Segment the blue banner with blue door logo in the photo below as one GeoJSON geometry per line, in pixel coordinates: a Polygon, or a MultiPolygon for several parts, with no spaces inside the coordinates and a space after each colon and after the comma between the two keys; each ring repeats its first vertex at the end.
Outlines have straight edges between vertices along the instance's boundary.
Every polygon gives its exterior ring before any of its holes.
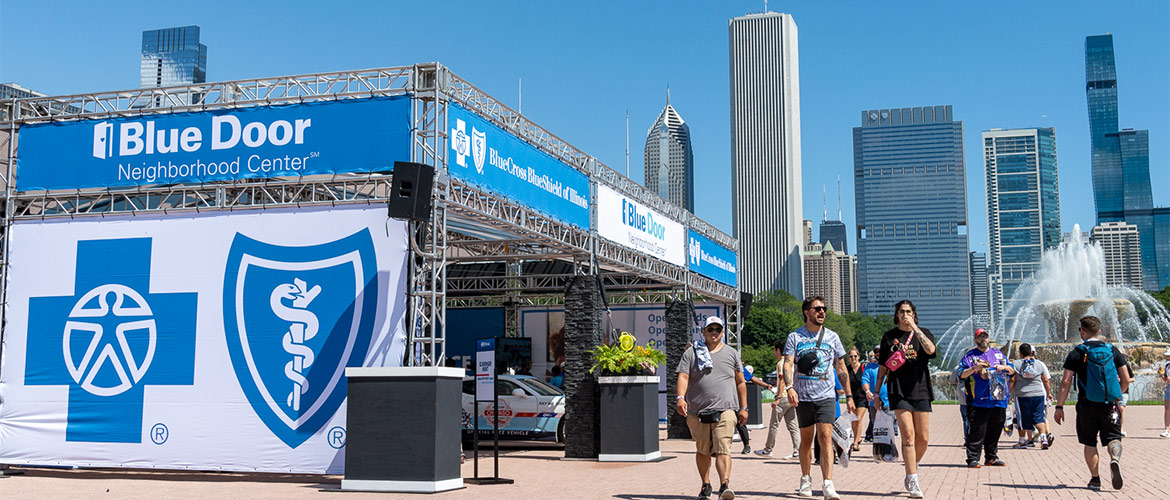
{"type": "Polygon", "coordinates": [[[737,256],[735,252],[723,246],[718,244],[694,230],[688,230],[688,259],[690,271],[695,272],[730,286],[737,286],[737,256]]]}
{"type": "Polygon", "coordinates": [[[448,109],[448,124],[451,128],[449,137],[448,168],[450,175],[512,199],[561,221],[587,230],[590,226],[589,180],[586,175],[452,102],[448,109]]]}
{"type": "Polygon", "coordinates": [[[20,191],[128,187],[148,185],[187,184],[255,178],[296,177],[324,174],[369,172],[390,169],[394,161],[410,159],[410,99],[405,96],[181,113],[25,125],[20,128],[15,188],[20,191]]]}

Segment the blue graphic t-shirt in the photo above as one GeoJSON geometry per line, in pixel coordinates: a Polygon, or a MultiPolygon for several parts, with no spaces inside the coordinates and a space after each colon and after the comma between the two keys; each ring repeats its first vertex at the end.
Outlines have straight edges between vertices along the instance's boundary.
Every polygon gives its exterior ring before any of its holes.
{"type": "Polygon", "coordinates": [[[820,332],[812,333],[803,326],[788,335],[783,353],[787,356],[793,356],[794,386],[800,401],[818,401],[836,397],[834,380],[835,375],[832,365],[835,360],[845,356],[845,351],[837,334],[823,325],[824,334],[818,347],[817,338],[820,332]],[[805,353],[815,353],[819,362],[809,373],[799,373],[796,369],[796,363],[805,353]]]}
{"type": "Polygon", "coordinates": [[[974,348],[966,352],[960,364],[961,372],[975,365],[975,359],[982,359],[992,366],[987,369],[988,375],[987,379],[977,372],[963,381],[969,405],[984,408],[1007,408],[1009,374],[1005,371],[993,369],[996,365],[1008,365],[1006,358],[999,349],[991,348],[984,352],[974,348]]]}

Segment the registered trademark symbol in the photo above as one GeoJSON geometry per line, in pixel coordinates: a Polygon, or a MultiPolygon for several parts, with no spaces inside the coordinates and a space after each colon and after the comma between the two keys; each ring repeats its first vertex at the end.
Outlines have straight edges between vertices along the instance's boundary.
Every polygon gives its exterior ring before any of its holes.
{"type": "Polygon", "coordinates": [[[169,439],[169,429],[162,423],[157,423],[151,428],[150,435],[151,440],[157,445],[162,445],[169,439]]]}
{"type": "Polygon", "coordinates": [[[345,429],[339,426],[336,426],[329,429],[326,434],[326,438],[330,446],[335,449],[339,449],[345,446],[346,437],[346,433],[345,429]]]}

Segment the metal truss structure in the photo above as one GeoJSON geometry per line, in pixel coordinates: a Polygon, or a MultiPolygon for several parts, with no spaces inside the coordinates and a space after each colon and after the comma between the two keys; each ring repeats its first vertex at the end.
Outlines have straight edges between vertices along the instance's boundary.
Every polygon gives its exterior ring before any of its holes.
{"type": "Polygon", "coordinates": [[[565,286],[572,274],[601,275],[611,303],[658,303],[688,297],[728,304],[729,342],[738,344],[738,289],[628,248],[496,194],[447,176],[448,103],[455,102],[587,175],[593,185],[607,185],[728,248],[737,250],[736,240],[615,171],[519,114],[437,63],[408,66],[200,84],[0,101],[0,156],[0,170],[4,183],[3,238],[0,242],[0,301],[7,302],[8,230],[14,220],[91,217],[133,214],[231,210],[386,202],[390,194],[392,171],[274,179],[250,179],[194,185],[168,185],[17,193],[13,181],[21,126],[34,123],[190,112],[401,95],[411,96],[412,129],[411,160],[436,167],[431,221],[410,223],[411,256],[408,312],[409,364],[434,365],[446,358],[442,333],[448,307],[504,306],[507,333],[517,335],[516,309],[523,305],[561,305],[565,286]],[[449,276],[449,269],[481,263],[506,263],[501,276],[449,276]],[[567,264],[561,274],[523,274],[523,262],[559,261],[567,264]]]}

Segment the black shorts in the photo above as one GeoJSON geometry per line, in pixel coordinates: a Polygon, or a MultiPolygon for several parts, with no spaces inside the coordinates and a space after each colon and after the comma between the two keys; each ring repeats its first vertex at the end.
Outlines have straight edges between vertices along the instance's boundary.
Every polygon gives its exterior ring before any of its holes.
{"type": "Polygon", "coordinates": [[[889,399],[890,404],[889,409],[894,410],[905,410],[913,412],[931,412],[931,401],[927,399],[904,399],[891,395],[889,399]]]}
{"type": "Polygon", "coordinates": [[[796,409],[798,424],[800,428],[805,428],[811,426],[815,423],[823,423],[832,424],[836,418],[837,407],[838,401],[834,398],[830,398],[816,401],[800,401],[796,409]]]}
{"type": "Polygon", "coordinates": [[[867,398],[863,394],[862,396],[853,398],[856,408],[863,408],[867,407],[869,403],[867,398]]]}
{"type": "Polygon", "coordinates": [[[1110,420],[1113,405],[1094,403],[1077,402],[1076,407],[1076,429],[1078,440],[1083,445],[1093,447],[1097,446],[1097,440],[1099,436],[1101,445],[1106,445],[1110,442],[1122,438],[1120,423],[1114,424],[1110,420]]]}

